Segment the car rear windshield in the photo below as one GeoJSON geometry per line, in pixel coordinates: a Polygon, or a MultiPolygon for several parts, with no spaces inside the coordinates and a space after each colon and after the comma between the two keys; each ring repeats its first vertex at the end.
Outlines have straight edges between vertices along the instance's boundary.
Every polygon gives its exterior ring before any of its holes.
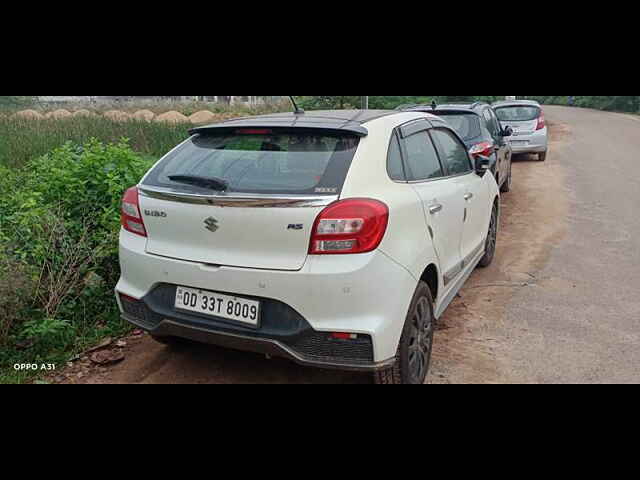
{"type": "Polygon", "coordinates": [[[454,113],[448,114],[444,113],[442,114],[438,113],[438,115],[445,119],[464,141],[472,140],[482,135],[480,119],[477,115],[473,114],[454,113]]]}
{"type": "Polygon", "coordinates": [[[541,111],[538,107],[532,106],[512,106],[508,107],[495,108],[496,114],[501,121],[509,122],[510,121],[532,121],[537,119],[540,115],[541,111]]]}
{"type": "Polygon", "coordinates": [[[145,178],[143,185],[168,188],[188,193],[207,194],[219,188],[227,193],[234,192],[261,194],[293,194],[334,195],[340,193],[359,142],[359,137],[335,134],[297,131],[283,131],[260,129],[253,129],[219,133],[206,133],[196,135],[165,157],[145,178]],[[199,182],[196,180],[214,178],[214,182],[199,182]],[[220,188],[220,184],[224,184],[226,188],[220,188]]]}

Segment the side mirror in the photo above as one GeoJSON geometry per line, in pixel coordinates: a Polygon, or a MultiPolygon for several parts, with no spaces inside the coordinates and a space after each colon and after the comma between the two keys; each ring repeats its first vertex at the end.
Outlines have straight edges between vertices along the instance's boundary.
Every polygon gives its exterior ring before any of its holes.
{"type": "Polygon", "coordinates": [[[508,126],[504,128],[502,133],[503,137],[508,137],[512,136],[514,132],[512,128],[513,127],[508,126]]]}
{"type": "Polygon", "coordinates": [[[494,161],[492,158],[480,155],[475,155],[475,169],[477,174],[482,177],[483,176],[494,167],[494,161]]]}

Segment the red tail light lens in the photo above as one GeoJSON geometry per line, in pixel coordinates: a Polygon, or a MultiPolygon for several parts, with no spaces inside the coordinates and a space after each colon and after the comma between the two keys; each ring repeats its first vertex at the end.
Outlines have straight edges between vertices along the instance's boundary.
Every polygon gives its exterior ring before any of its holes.
{"type": "Polygon", "coordinates": [[[482,142],[471,147],[469,151],[471,155],[476,156],[486,156],[488,157],[492,155],[494,151],[494,144],[490,142],[482,142]]]}
{"type": "Polygon", "coordinates": [[[385,235],[388,223],[389,211],[387,205],[379,201],[371,199],[348,199],[333,203],[321,212],[314,223],[309,253],[314,255],[333,254],[353,254],[370,252],[377,248],[385,235]]]}
{"type": "Polygon", "coordinates": [[[139,205],[139,195],[137,187],[132,187],[125,192],[122,202],[121,219],[122,228],[132,233],[145,237],[147,237],[147,234],[142,217],[139,205]]]}
{"type": "Polygon", "coordinates": [[[546,127],[546,123],[544,114],[542,111],[539,117],[536,129],[537,130],[535,131],[540,130],[546,127]]]}

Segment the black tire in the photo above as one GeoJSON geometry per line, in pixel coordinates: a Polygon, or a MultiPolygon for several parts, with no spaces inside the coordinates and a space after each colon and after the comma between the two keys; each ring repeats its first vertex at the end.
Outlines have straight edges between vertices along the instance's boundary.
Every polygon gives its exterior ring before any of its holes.
{"type": "Polygon", "coordinates": [[[433,300],[429,286],[424,282],[420,282],[412,300],[403,330],[394,365],[385,370],[374,373],[374,380],[376,384],[424,384],[430,367],[435,327],[435,320],[433,311],[433,300]]]}
{"type": "Polygon", "coordinates": [[[495,256],[499,219],[498,217],[499,213],[498,204],[495,203],[492,211],[489,229],[485,246],[485,254],[477,265],[482,268],[485,268],[491,265],[495,256]]]}
{"type": "Polygon", "coordinates": [[[547,152],[543,152],[538,154],[538,160],[541,162],[545,162],[547,158],[547,152]]]}
{"type": "Polygon", "coordinates": [[[512,168],[510,165],[508,175],[503,184],[501,185],[500,190],[501,193],[508,193],[511,191],[512,177],[512,168]]]}

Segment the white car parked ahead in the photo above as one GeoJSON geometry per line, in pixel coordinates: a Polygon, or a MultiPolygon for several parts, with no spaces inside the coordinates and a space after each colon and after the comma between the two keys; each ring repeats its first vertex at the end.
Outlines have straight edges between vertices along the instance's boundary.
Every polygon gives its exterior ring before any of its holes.
{"type": "Polygon", "coordinates": [[[443,120],[426,113],[387,111],[329,111],[244,118],[192,130],[192,137],[161,159],[136,187],[129,189],[123,198],[120,249],[122,275],[115,292],[123,317],[165,344],[183,338],[290,359],[304,365],[373,372],[378,383],[424,383],[430,364],[435,319],[439,318],[477,265],[489,266],[495,253],[499,214],[499,193],[488,158],[472,159],[460,138],[443,120]]]}
{"type": "Polygon", "coordinates": [[[498,102],[492,105],[495,112],[501,123],[505,128],[510,126],[513,131],[509,140],[514,154],[522,154],[526,153],[537,154],[540,161],[546,161],[548,150],[548,130],[544,114],[540,105],[538,102],[525,100],[515,100],[498,102]]]}

